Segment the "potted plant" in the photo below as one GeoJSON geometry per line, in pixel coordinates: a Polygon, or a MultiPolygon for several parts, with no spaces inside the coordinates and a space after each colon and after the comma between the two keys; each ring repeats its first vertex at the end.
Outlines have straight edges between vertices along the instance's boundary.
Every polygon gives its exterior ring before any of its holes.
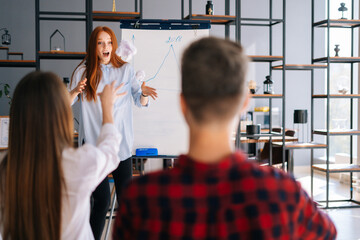
{"type": "Polygon", "coordinates": [[[6,83],[0,83],[0,97],[1,99],[3,95],[7,97],[9,100],[9,102],[7,103],[11,104],[11,98],[9,94],[10,94],[10,85],[6,83]]]}

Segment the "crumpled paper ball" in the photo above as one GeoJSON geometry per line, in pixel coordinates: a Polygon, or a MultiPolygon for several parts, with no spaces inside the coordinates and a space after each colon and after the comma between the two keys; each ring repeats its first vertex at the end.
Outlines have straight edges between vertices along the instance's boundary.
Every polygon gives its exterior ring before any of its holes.
{"type": "MultiPolygon", "coordinates": [[[[132,57],[137,53],[137,50],[135,46],[130,42],[126,40],[121,40],[117,49],[116,50],[116,54],[122,58],[122,60],[126,61],[127,62],[131,61],[132,57]]],[[[137,71],[135,76],[138,81],[143,81],[145,78],[145,72],[142,70],[138,70],[140,71],[137,71]]]]}
{"type": "Polygon", "coordinates": [[[126,40],[121,40],[117,49],[116,50],[116,54],[122,58],[122,60],[127,61],[125,62],[131,61],[132,57],[137,53],[137,50],[135,46],[130,42],[126,40]]]}
{"type": "Polygon", "coordinates": [[[138,81],[144,81],[146,75],[144,71],[142,70],[138,70],[140,71],[137,71],[135,76],[138,81]]]}

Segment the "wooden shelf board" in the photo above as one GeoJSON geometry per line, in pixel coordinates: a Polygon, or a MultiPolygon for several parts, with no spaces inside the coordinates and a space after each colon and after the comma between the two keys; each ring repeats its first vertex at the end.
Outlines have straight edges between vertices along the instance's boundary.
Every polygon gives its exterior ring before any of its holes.
{"type": "Polygon", "coordinates": [[[23,53],[21,52],[8,52],[8,55],[23,55],[23,53]]]}
{"type": "Polygon", "coordinates": [[[86,53],[87,52],[74,52],[56,51],[38,51],[40,59],[82,59],[85,57],[86,53]]]}
{"type": "MultiPolygon", "coordinates": [[[[285,148],[288,149],[308,149],[321,148],[325,148],[328,146],[325,144],[318,143],[312,142],[308,143],[290,142],[286,143],[285,144],[285,148]]],[[[274,145],[282,146],[282,142],[275,142],[274,145]]]]}
{"type": "Polygon", "coordinates": [[[251,61],[256,62],[268,62],[279,61],[283,60],[283,56],[278,56],[262,55],[248,55],[248,57],[249,57],[251,61]]]}
{"type": "MultiPolygon", "coordinates": [[[[329,164],[329,172],[360,172],[360,167],[359,165],[351,164],[329,164]]],[[[327,165],[325,164],[317,164],[312,166],[313,169],[325,172],[327,171],[327,165]]]]}
{"type": "MultiPolygon", "coordinates": [[[[241,143],[258,143],[269,142],[270,137],[262,137],[258,139],[249,139],[245,137],[241,137],[240,140],[241,143]]],[[[285,141],[288,142],[297,142],[298,140],[298,138],[294,137],[285,137],[285,141]]],[[[272,138],[272,142],[282,142],[282,136],[273,136],[272,138]]]]}
{"type": "Polygon", "coordinates": [[[64,54],[62,55],[68,54],[77,55],[75,54],[82,55],[86,54],[86,52],[74,52],[58,51],[40,51],[37,53],[42,54],[55,54],[53,55],[60,54],[58,55],[64,54]]]}
{"type": "Polygon", "coordinates": [[[36,61],[34,60],[0,60],[0,67],[36,67],[36,61]]]}
{"type": "Polygon", "coordinates": [[[322,20],[317,22],[313,24],[313,26],[318,27],[329,27],[327,26],[334,27],[343,27],[347,28],[356,27],[360,26],[360,20],[356,20],[340,19],[330,19],[328,25],[328,20],[322,20]]]}
{"type": "Polygon", "coordinates": [[[215,15],[197,14],[192,14],[191,17],[189,15],[185,17],[185,19],[210,21],[212,23],[223,24],[227,24],[235,21],[236,17],[235,16],[227,15],[215,15]]]}
{"type": "Polygon", "coordinates": [[[140,18],[140,13],[138,12],[121,12],[103,11],[93,11],[93,19],[98,21],[105,20],[112,20],[131,19],[136,19],[140,18]]]}
{"type": "MultiPolygon", "coordinates": [[[[285,66],[285,70],[304,70],[321,69],[326,69],[327,67],[327,65],[311,64],[286,64],[285,66]]],[[[283,70],[283,65],[280,65],[272,67],[274,70],[283,70]]]]}
{"type": "MultiPolygon", "coordinates": [[[[330,130],[329,133],[331,135],[360,135],[360,130],[348,129],[337,129],[335,130],[330,130]]],[[[327,135],[327,131],[325,129],[321,129],[319,130],[314,130],[313,133],[319,135],[327,135]]]]}
{"type": "MultiPolygon", "coordinates": [[[[351,63],[360,62],[360,57],[330,57],[329,62],[332,63],[351,63]]],[[[321,58],[317,58],[312,61],[316,62],[319,62],[326,63],[328,58],[327,57],[323,57],[321,58]]]]}
{"type": "Polygon", "coordinates": [[[250,94],[251,98],[280,98],[284,95],[281,94],[250,94]]]}
{"type": "Polygon", "coordinates": [[[0,50],[9,50],[9,48],[7,47],[0,47],[0,50]]]}
{"type": "MultiPolygon", "coordinates": [[[[360,94],[330,94],[329,97],[332,98],[360,98],[360,94]]],[[[316,98],[327,98],[327,95],[325,94],[316,94],[318,95],[314,95],[311,97],[316,98]]]]}

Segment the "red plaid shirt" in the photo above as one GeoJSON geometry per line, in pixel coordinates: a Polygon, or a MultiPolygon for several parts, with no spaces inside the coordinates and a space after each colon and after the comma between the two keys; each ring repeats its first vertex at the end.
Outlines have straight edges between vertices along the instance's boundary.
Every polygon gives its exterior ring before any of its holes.
{"type": "Polygon", "coordinates": [[[180,156],[178,166],[170,170],[153,173],[137,178],[127,187],[121,199],[113,233],[115,239],[169,239],[173,240],[202,239],[284,239],[336,239],[336,228],[326,214],[317,209],[314,203],[294,179],[280,170],[270,167],[261,167],[256,164],[248,162],[243,154],[235,153],[216,164],[204,164],[196,162],[184,155],[180,156]]]}

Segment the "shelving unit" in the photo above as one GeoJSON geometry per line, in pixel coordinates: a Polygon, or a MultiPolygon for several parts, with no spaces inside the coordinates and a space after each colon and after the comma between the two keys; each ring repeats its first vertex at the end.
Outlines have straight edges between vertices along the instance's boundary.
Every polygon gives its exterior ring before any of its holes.
{"type": "Polygon", "coordinates": [[[312,48],[311,53],[312,59],[312,63],[325,63],[327,72],[326,83],[326,94],[314,94],[314,77],[312,73],[312,92],[311,109],[314,109],[314,99],[326,100],[325,104],[326,108],[326,129],[314,129],[314,117],[312,113],[311,118],[311,138],[313,141],[314,135],[319,135],[327,137],[325,146],[326,152],[326,164],[314,164],[314,151],[311,152],[311,195],[313,198],[313,188],[314,170],[326,173],[326,196],[324,201],[316,201],[324,204],[323,207],[327,208],[360,207],[360,202],[353,200],[353,190],[352,181],[354,172],[360,172],[360,166],[353,164],[353,136],[360,135],[360,130],[354,129],[353,116],[353,100],[359,98],[360,98],[360,94],[354,94],[354,64],[360,62],[360,57],[354,56],[354,28],[360,27],[360,20],[354,20],[354,0],[351,1],[351,19],[330,19],[330,0],[327,0],[327,19],[315,22],[314,5],[314,0],[312,0],[312,48]],[[330,129],[330,99],[350,99],[350,129],[330,129]],[[350,90],[348,94],[334,94],[330,93],[330,69],[333,64],[340,64],[338,63],[351,64],[350,73],[350,90]],[[351,56],[345,57],[336,57],[330,56],[330,28],[340,28],[349,29],[351,32],[351,56]],[[350,136],[350,164],[330,164],[330,137],[335,137],[338,136],[350,136]],[[350,199],[330,200],[329,195],[329,182],[331,173],[350,173],[350,199]],[[314,43],[314,31],[317,29],[326,29],[327,44],[326,57],[315,58],[314,55],[315,48],[314,43]],[[345,202],[350,203],[346,205],[337,205],[341,203],[345,202]]]}
{"type": "MultiPolygon", "coordinates": [[[[267,99],[269,108],[269,129],[272,129],[273,123],[272,115],[273,99],[278,99],[282,100],[282,129],[285,129],[285,92],[286,86],[285,71],[286,61],[285,57],[286,45],[286,1],[282,0],[282,19],[273,19],[273,1],[269,0],[269,18],[242,18],[240,8],[241,10],[241,1],[236,1],[236,8],[238,9],[236,13],[236,37],[239,42],[241,42],[241,29],[243,26],[260,27],[268,27],[269,31],[269,39],[267,40],[269,45],[268,50],[268,55],[248,55],[250,61],[258,63],[268,63],[269,67],[269,75],[272,76],[272,71],[274,68],[273,64],[276,63],[279,68],[282,72],[282,92],[275,94],[252,94],[251,97],[255,99],[267,99]],[[282,24],[282,56],[273,55],[273,27],[278,24],[282,24]]],[[[267,139],[261,138],[257,140],[252,139],[244,140],[247,135],[243,133],[242,135],[238,129],[238,135],[240,140],[236,146],[240,149],[240,143],[249,142],[249,143],[256,142],[270,142],[269,155],[269,165],[272,165],[272,142],[280,142],[283,144],[288,141],[292,142],[297,140],[297,138],[289,137],[285,137],[285,130],[280,133],[270,133],[267,139]]],[[[285,150],[282,151],[282,167],[284,170],[285,164],[285,150]]]]}
{"type": "Polygon", "coordinates": [[[105,21],[116,22],[123,19],[142,19],[142,14],[143,0],[135,0],[135,12],[123,12],[101,11],[93,11],[93,0],[85,0],[85,12],[67,12],[45,11],[40,11],[39,0],[35,0],[35,16],[36,38],[36,69],[40,70],[40,60],[43,59],[63,60],[78,59],[80,60],[84,58],[87,52],[72,52],[40,51],[40,21],[80,21],[85,22],[86,34],[85,43],[86,49],[87,47],[89,38],[93,29],[93,21],[105,21]],[[140,12],[138,12],[138,8],[140,8],[140,12]]]}

